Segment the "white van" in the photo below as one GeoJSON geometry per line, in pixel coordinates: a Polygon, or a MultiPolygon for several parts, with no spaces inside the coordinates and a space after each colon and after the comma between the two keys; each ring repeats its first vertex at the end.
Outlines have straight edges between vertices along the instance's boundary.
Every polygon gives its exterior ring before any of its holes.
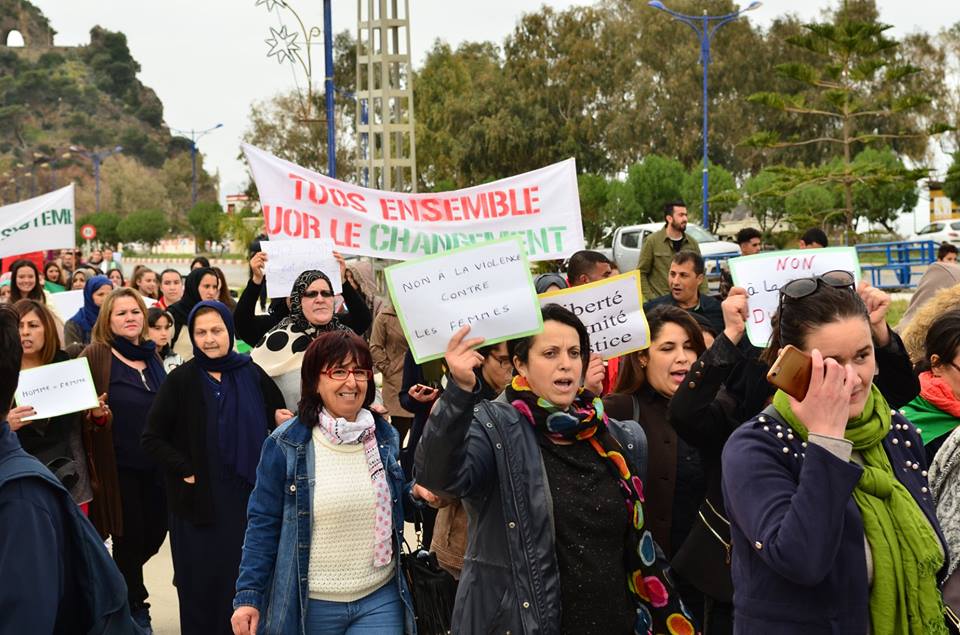
{"type": "MultiPolygon", "coordinates": [[[[614,261],[621,272],[636,270],[643,240],[651,234],[658,231],[664,227],[663,221],[643,224],[620,227],[614,232],[612,247],[614,261]]],[[[699,244],[701,254],[706,262],[707,275],[716,274],[716,269],[720,260],[741,255],[739,245],[731,242],[724,241],[697,225],[691,223],[686,226],[686,233],[699,244]]]]}

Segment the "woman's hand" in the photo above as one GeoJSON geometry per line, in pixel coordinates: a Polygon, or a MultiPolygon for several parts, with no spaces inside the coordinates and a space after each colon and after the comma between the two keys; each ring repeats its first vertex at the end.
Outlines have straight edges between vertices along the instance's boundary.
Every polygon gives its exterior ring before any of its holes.
{"type": "Polygon", "coordinates": [[[281,425],[288,420],[293,418],[295,415],[293,412],[287,409],[279,409],[275,411],[275,421],[277,426],[281,425]]]}
{"type": "Polygon", "coordinates": [[[600,396],[603,389],[603,381],[606,375],[606,369],[603,362],[602,356],[598,353],[591,353],[584,378],[583,384],[584,388],[595,396],[600,396]]]}
{"type": "Polygon", "coordinates": [[[438,395],[438,389],[421,384],[416,384],[408,389],[408,395],[415,400],[421,403],[429,403],[435,400],[438,395]]]}
{"type": "MultiPolygon", "coordinates": [[[[346,273],[346,265],[344,257],[338,252],[334,251],[333,255],[339,266],[340,272],[340,276],[342,284],[347,284],[346,273]]],[[[357,287],[354,285],[350,285],[352,286],[357,287]]]]}
{"type": "Polygon", "coordinates": [[[266,253],[261,251],[254,255],[249,262],[253,282],[258,285],[262,284],[264,279],[264,270],[267,259],[268,258],[266,253]]]}
{"type": "Polygon", "coordinates": [[[861,384],[860,379],[851,365],[842,366],[834,359],[824,359],[819,350],[815,349],[811,352],[812,360],[812,370],[810,383],[803,401],[799,402],[790,396],[791,406],[795,415],[811,433],[843,439],[849,415],[851,393],[861,384]]]}
{"type": "Polygon", "coordinates": [[[31,406],[19,406],[8,411],[7,420],[11,430],[15,432],[21,428],[33,422],[31,421],[26,421],[23,419],[37,415],[35,409],[31,406]]]}
{"type": "Polygon", "coordinates": [[[478,382],[473,370],[483,364],[483,356],[472,348],[483,343],[484,338],[472,338],[468,340],[464,339],[470,330],[470,325],[465,325],[452,335],[449,341],[445,357],[446,364],[451,376],[460,388],[471,393],[478,382]]]}
{"type": "Polygon", "coordinates": [[[449,500],[439,497],[432,492],[421,485],[415,484],[411,491],[413,497],[425,502],[431,507],[438,509],[448,506],[450,502],[449,500]]]}
{"type": "Polygon", "coordinates": [[[235,611],[231,619],[231,624],[234,635],[256,635],[260,614],[259,610],[250,606],[240,606],[235,611]]]}
{"type": "Polygon", "coordinates": [[[108,394],[104,393],[98,396],[98,407],[91,410],[91,416],[97,419],[103,419],[109,412],[110,408],[106,401],[107,395],[108,394]]]}
{"type": "Polygon", "coordinates": [[[857,291],[867,308],[872,335],[877,346],[882,348],[888,345],[890,341],[890,335],[886,320],[886,316],[891,302],[890,296],[883,291],[872,286],[863,279],[858,286],[857,291]]]}
{"type": "Polygon", "coordinates": [[[196,483],[196,479],[194,474],[189,476],[185,477],[181,480],[186,483],[192,485],[196,483]]]}
{"type": "Polygon", "coordinates": [[[739,343],[745,331],[748,312],[747,292],[744,288],[735,286],[730,289],[726,298],[721,304],[725,328],[723,332],[730,341],[735,345],[739,343]]]}

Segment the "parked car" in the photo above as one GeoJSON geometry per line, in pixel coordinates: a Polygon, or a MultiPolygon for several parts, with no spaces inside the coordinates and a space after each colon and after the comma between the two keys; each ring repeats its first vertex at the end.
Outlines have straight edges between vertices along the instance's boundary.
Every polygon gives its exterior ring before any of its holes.
{"type": "MultiPolygon", "coordinates": [[[[660,222],[648,223],[621,227],[616,230],[613,237],[613,259],[621,272],[627,272],[636,269],[643,240],[649,235],[663,228],[664,224],[660,222]]],[[[723,241],[698,225],[688,224],[685,232],[698,243],[702,254],[706,262],[707,275],[716,274],[719,261],[727,258],[741,255],[739,245],[731,242],[723,241]]]]}
{"type": "Polygon", "coordinates": [[[944,242],[960,244],[960,221],[937,221],[929,224],[915,234],[910,237],[909,240],[929,240],[933,241],[938,245],[944,242]]]}

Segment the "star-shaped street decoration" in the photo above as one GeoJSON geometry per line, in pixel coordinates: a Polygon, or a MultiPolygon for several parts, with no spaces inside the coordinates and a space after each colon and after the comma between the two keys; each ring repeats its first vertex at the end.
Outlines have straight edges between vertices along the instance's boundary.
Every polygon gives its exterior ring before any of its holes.
{"type": "Polygon", "coordinates": [[[271,47],[267,55],[269,57],[276,55],[279,63],[283,63],[288,57],[291,62],[295,61],[295,52],[300,50],[296,42],[297,32],[288,33],[285,25],[278,31],[270,26],[271,37],[264,41],[271,47]]]}
{"type": "Polygon", "coordinates": [[[285,4],[284,0],[257,0],[255,6],[265,6],[268,11],[272,11],[274,7],[279,6],[283,7],[285,4]]]}

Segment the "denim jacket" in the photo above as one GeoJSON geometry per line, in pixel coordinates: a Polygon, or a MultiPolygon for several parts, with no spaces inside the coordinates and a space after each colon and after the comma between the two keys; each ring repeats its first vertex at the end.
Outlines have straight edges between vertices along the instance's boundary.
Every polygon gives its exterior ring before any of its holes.
{"type": "MultiPolygon", "coordinates": [[[[296,417],[276,429],[264,442],[257,472],[257,481],[248,504],[248,522],[233,607],[250,606],[260,610],[259,633],[266,635],[304,635],[308,600],[308,580],[312,511],[311,487],[315,482],[315,457],[311,431],[296,417]]],[[[398,433],[380,415],[375,415],[377,438],[393,501],[394,553],[397,561],[395,579],[406,610],[405,634],[416,633],[411,596],[399,564],[404,518],[404,500],[409,499],[410,484],[406,483],[398,461],[399,444],[398,433]]]]}

